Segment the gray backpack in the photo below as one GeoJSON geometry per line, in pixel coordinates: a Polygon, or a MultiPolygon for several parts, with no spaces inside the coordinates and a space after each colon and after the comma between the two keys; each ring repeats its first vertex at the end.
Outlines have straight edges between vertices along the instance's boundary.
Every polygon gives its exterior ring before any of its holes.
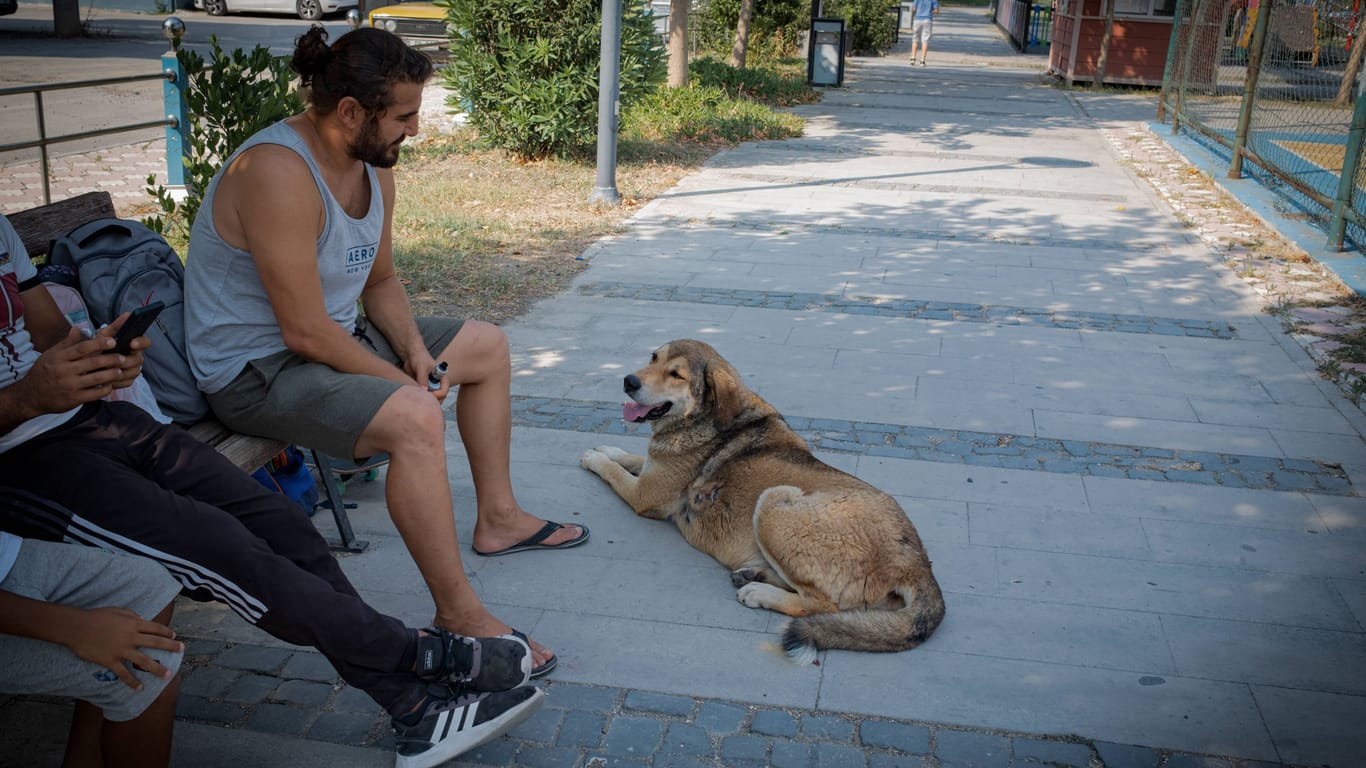
{"type": "Polygon", "coordinates": [[[96,327],[110,322],[124,312],[160,299],[166,306],[145,334],[153,343],[144,352],[145,363],[143,373],[162,411],[177,423],[189,424],[204,418],[210,411],[191,371],[186,352],[183,298],[184,265],[175,250],[158,234],[137,221],[105,217],[80,226],[52,243],[49,262],[75,268],[81,293],[96,327]]]}

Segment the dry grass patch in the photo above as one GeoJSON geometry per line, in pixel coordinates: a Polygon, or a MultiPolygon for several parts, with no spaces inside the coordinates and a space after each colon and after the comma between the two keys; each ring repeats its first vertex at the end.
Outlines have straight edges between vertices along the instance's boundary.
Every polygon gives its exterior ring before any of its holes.
{"type": "Polygon", "coordinates": [[[577,259],[593,241],[619,230],[623,221],[700,165],[715,148],[652,148],[648,157],[635,157],[624,147],[618,162],[616,185],[623,199],[619,207],[588,204],[596,179],[595,162],[552,159],[522,164],[499,151],[479,147],[472,129],[413,141],[396,169],[398,194],[393,235],[397,267],[408,283],[410,297],[417,313],[482,319],[501,323],[521,313],[539,298],[562,291],[587,264],[577,259]]]}

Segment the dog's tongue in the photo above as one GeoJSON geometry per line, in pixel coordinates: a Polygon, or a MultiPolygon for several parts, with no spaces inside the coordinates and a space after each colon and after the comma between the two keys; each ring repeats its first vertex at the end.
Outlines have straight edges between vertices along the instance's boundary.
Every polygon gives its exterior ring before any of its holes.
{"type": "Polygon", "coordinates": [[[650,412],[651,408],[647,406],[641,405],[633,401],[623,404],[623,420],[630,422],[636,422],[642,420],[650,412]]]}

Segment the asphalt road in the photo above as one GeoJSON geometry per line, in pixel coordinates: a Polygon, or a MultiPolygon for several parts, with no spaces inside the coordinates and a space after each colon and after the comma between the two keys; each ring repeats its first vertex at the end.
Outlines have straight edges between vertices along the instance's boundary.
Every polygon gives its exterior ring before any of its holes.
{"type": "MultiPolygon", "coordinates": [[[[0,17],[0,89],[160,73],[162,56],[171,48],[161,29],[165,16],[101,9],[82,9],[87,33],[81,38],[59,39],[53,36],[50,5],[22,3],[17,14],[0,17]]],[[[46,136],[65,136],[106,128],[159,120],[163,114],[162,79],[153,79],[131,83],[48,91],[41,97],[46,136]]],[[[186,25],[182,45],[208,55],[213,36],[224,49],[266,46],[277,54],[289,54],[295,38],[308,28],[308,23],[289,16],[241,15],[214,18],[195,10],[181,10],[175,14],[186,25]]],[[[36,103],[33,94],[0,95],[0,144],[37,140],[38,134],[36,103]]],[[[164,129],[147,129],[55,144],[49,149],[52,155],[84,153],[102,148],[158,139],[164,135],[164,129]]],[[[38,149],[0,152],[0,166],[37,159],[38,149]]],[[[333,40],[349,30],[344,18],[328,18],[323,23],[333,40]]]]}

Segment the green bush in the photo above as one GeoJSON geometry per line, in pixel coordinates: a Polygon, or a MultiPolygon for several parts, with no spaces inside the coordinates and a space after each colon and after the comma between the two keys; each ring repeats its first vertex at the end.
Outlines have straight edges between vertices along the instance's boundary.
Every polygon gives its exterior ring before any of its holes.
{"type": "Polygon", "coordinates": [[[209,60],[189,49],[179,49],[176,56],[187,77],[187,87],[183,95],[190,120],[184,163],[187,196],[177,203],[166,188],[156,184],[155,174],[147,178],[147,190],[156,200],[164,215],[150,216],[143,222],[152,229],[177,239],[187,238],[207,186],[222,164],[244,141],[259,130],[301,111],[304,106],[292,86],[293,73],[287,56],[275,57],[266,47],[258,45],[249,53],[241,49],[224,52],[216,37],[210,37],[211,48],[209,60]]]}
{"type": "MultiPolygon", "coordinates": [[[[709,56],[692,60],[689,65],[690,81],[699,85],[720,87],[733,98],[743,98],[775,106],[787,106],[815,101],[819,96],[805,83],[805,62],[794,63],[788,67],[792,72],[785,75],[767,67],[747,67],[742,70],[709,56]]],[[[783,63],[775,61],[775,65],[783,63]]]]}
{"type": "Polygon", "coordinates": [[[698,142],[708,144],[732,144],[747,140],[791,138],[801,135],[803,124],[801,118],[750,100],[732,98],[723,87],[692,83],[684,88],[661,89],[646,97],[622,114],[622,142],[626,144],[648,142],[698,142]]]}
{"type": "MultiPolygon", "coordinates": [[[[747,59],[788,56],[795,53],[801,34],[810,27],[810,0],[755,0],[751,22],[747,59]]],[[[709,51],[729,55],[739,17],[740,0],[707,0],[694,11],[694,18],[702,31],[703,47],[709,51]]]]}
{"type": "MultiPolygon", "coordinates": [[[[436,0],[446,11],[452,39],[450,61],[441,71],[445,82],[456,93],[450,105],[468,111],[470,122],[488,142],[523,159],[583,155],[596,143],[600,54],[601,0],[436,0]]],[[[652,91],[664,76],[664,50],[642,3],[628,2],[623,9],[619,100],[623,109],[652,91]]]]}
{"type": "Polygon", "coordinates": [[[831,0],[823,6],[823,14],[828,17],[838,17],[846,19],[846,30],[852,34],[852,46],[854,51],[867,55],[881,55],[891,48],[893,41],[895,21],[895,15],[888,12],[890,4],[887,0],[831,0]]]}

